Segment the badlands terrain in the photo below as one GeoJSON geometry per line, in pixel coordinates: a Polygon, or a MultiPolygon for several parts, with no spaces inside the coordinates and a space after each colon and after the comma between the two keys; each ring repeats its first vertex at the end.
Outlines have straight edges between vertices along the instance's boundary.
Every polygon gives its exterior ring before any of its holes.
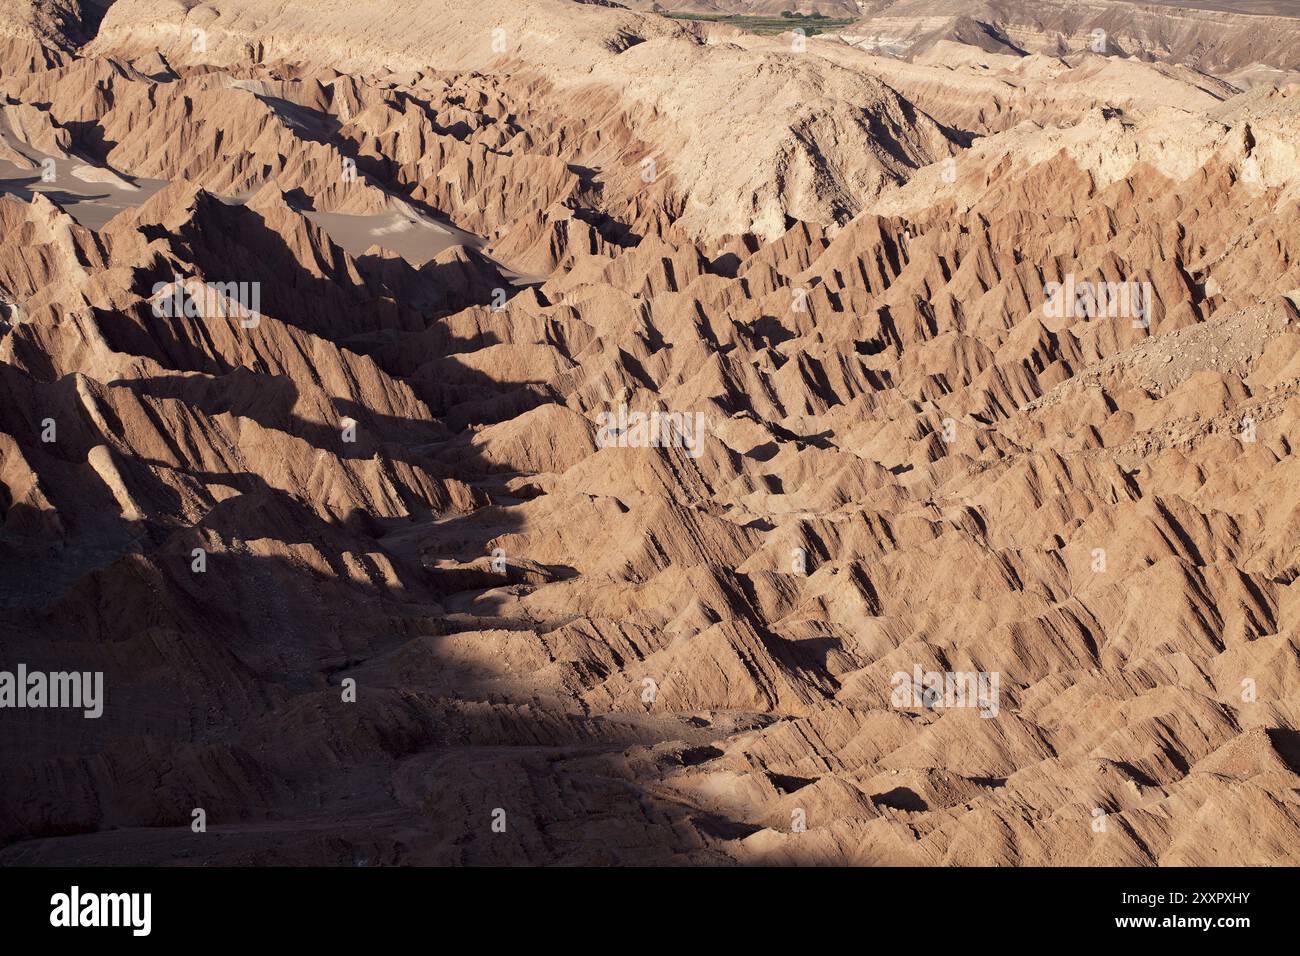
{"type": "MultiPolygon", "coordinates": [[[[563,0],[2,0],[0,23],[0,672],[102,674],[101,715],[0,688],[0,864],[448,864],[1271,865],[1300,863],[1300,89],[1300,23],[1292,6],[909,0],[796,5],[855,23],[827,36],[769,35],[653,14],[651,5],[563,0]]],[[[661,5],[661,9],[780,14],[781,4],[661,5]]]]}

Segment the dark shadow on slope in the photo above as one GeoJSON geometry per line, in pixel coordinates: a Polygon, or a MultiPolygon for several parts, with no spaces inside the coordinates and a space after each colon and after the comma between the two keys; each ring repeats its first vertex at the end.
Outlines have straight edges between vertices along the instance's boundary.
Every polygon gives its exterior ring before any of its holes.
{"type": "MultiPolygon", "coordinates": [[[[163,478],[172,472],[161,462],[121,455],[123,480],[150,515],[147,520],[114,519],[133,543],[127,552],[107,552],[39,601],[0,609],[0,667],[104,672],[105,714],[93,722],[68,711],[27,710],[11,725],[13,744],[0,759],[0,862],[129,864],[616,863],[726,862],[712,844],[746,835],[757,827],[666,801],[623,779],[623,751],[662,740],[663,729],[620,714],[588,717],[540,703],[529,671],[507,674],[494,654],[467,656],[446,638],[487,643],[495,617],[447,613],[468,600],[456,576],[421,560],[429,545],[455,541],[457,558],[485,557],[497,537],[519,530],[518,518],[506,509],[482,508],[471,514],[416,512],[398,518],[298,497],[267,481],[280,467],[273,459],[247,463],[258,472],[183,466],[194,488],[225,489],[190,522],[193,495],[163,478]],[[437,673],[437,686],[413,678],[422,653],[437,673]],[[491,830],[494,810],[505,809],[510,826],[503,835],[491,830]],[[357,702],[344,702],[342,680],[357,680],[357,702]],[[206,813],[207,833],[190,830],[195,808],[206,813]],[[437,518],[444,523],[432,539],[424,526],[437,518]]],[[[103,539],[88,516],[117,506],[80,462],[104,437],[88,426],[68,429],[57,449],[63,479],[25,420],[4,421],[48,484],[54,513],[66,516],[59,551],[84,549],[103,539]]],[[[234,410],[233,400],[180,375],[116,382],[147,405],[168,395],[207,416],[234,410]]],[[[239,410],[277,431],[299,429],[337,447],[336,435],[314,434],[290,413],[298,391],[290,381],[250,382],[255,399],[239,410]]],[[[8,500],[0,543],[6,562],[29,562],[37,576],[49,567],[49,541],[12,532],[43,519],[8,500]]],[[[372,426],[396,459],[425,462],[401,448],[425,424],[372,415],[372,426]]],[[[158,325],[139,326],[137,345],[183,359],[158,325]]],[[[449,473],[471,476],[483,468],[465,445],[449,473]]],[[[711,729],[683,720],[680,733],[710,748],[711,729]]],[[[74,401],[70,377],[41,387],[74,401]]],[[[110,428],[122,440],[130,433],[112,418],[110,428]]],[[[185,462],[184,446],[160,432],[185,462]]],[[[257,373],[232,369],[233,381],[257,373]]]]}
{"type": "Polygon", "coordinates": [[[897,787],[892,790],[876,795],[871,798],[875,805],[911,812],[923,812],[929,809],[928,805],[922,797],[909,788],[905,787],[897,787]]]}

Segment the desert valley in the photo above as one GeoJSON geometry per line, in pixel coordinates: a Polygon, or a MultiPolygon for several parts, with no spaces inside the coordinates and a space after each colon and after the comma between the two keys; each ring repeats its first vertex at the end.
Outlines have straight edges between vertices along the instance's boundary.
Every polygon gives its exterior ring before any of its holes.
{"type": "Polygon", "coordinates": [[[0,864],[416,864],[1283,865],[1300,859],[1300,4],[889,0],[657,2],[587,0],[0,0],[0,864]]]}

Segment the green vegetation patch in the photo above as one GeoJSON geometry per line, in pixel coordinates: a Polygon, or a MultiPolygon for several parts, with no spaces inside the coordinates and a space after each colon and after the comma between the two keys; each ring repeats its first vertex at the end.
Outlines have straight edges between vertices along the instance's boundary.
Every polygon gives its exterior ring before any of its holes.
{"type": "Polygon", "coordinates": [[[834,19],[818,13],[806,15],[784,10],[779,16],[762,16],[682,13],[668,13],[663,15],[673,19],[703,21],[729,24],[759,34],[777,34],[801,28],[810,36],[833,31],[855,22],[851,19],[834,19]]]}

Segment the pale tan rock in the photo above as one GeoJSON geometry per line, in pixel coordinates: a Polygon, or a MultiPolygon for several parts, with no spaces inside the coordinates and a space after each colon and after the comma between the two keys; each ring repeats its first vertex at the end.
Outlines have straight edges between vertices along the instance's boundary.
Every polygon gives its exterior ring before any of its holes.
{"type": "MultiPolygon", "coordinates": [[[[9,3],[0,38],[7,194],[0,197],[0,611],[5,657],[104,671],[109,703],[101,720],[52,722],[35,710],[8,712],[0,769],[0,863],[283,864],[1289,865],[1300,861],[1300,465],[1300,95],[1260,72],[1296,46],[1296,20],[1142,6],[1121,26],[1106,1],[1067,23],[1049,0],[965,8],[902,0],[858,15],[836,0],[814,6],[859,23],[794,51],[793,39],[568,0],[394,3],[117,0],[93,40],[64,6],[9,3]],[[1088,50],[1094,19],[1119,47],[1151,61],[1088,50]],[[221,839],[194,843],[192,807],[204,806],[221,839]],[[61,174],[48,189],[32,174],[48,156],[61,174]]],[[[767,1],[727,0],[723,10],[780,14],[767,1]]]]}

